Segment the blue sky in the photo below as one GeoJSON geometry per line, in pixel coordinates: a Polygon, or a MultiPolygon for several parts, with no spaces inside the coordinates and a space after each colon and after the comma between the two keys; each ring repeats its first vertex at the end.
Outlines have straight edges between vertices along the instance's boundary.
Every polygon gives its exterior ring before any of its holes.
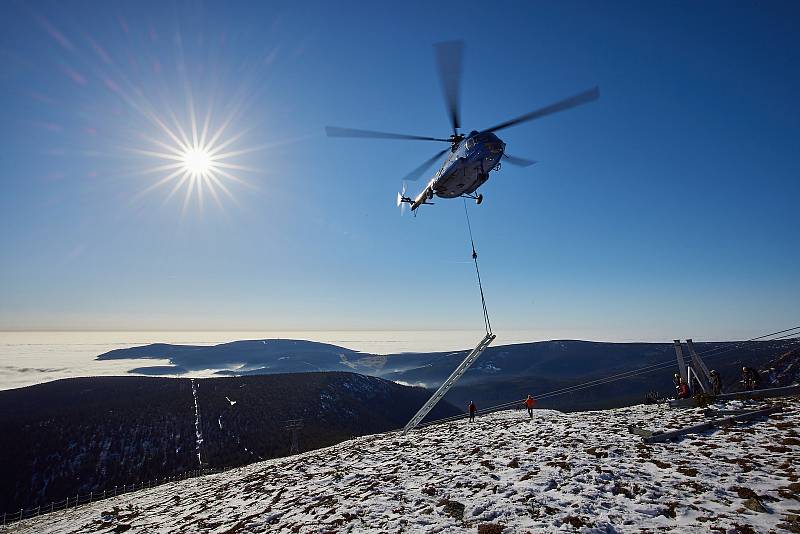
{"type": "Polygon", "coordinates": [[[599,84],[600,101],[501,132],[509,153],[540,161],[531,168],[502,167],[482,189],[484,204],[469,204],[492,321],[496,329],[539,329],[542,337],[601,339],[743,338],[797,324],[800,313],[798,214],[800,134],[800,44],[794,32],[800,9],[796,3],[695,2],[422,3],[317,3],[5,2],[0,9],[0,145],[0,329],[248,329],[252,330],[481,329],[481,315],[461,200],[441,200],[415,217],[400,217],[393,201],[402,176],[440,149],[436,143],[325,138],[325,124],[441,136],[450,134],[433,61],[432,43],[461,37],[466,41],[461,116],[466,130],[485,127],[599,84]],[[162,162],[139,152],[166,138],[147,114],[188,128],[188,94],[201,117],[211,107],[212,126],[232,118],[221,138],[243,152],[234,158],[241,183],[229,180],[219,205],[207,195],[201,208],[196,194],[185,203],[185,187],[170,197],[171,184],[147,190],[167,173],[145,173],[162,162]]]}

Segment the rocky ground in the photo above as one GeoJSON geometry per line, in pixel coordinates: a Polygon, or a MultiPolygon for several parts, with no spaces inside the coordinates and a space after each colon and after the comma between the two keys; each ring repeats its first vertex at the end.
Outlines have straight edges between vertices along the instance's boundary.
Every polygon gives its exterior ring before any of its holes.
{"type": "MultiPolygon", "coordinates": [[[[800,532],[800,398],[782,400],[783,412],[764,419],[685,437],[675,442],[648,445],[628,430],[630,425],[653,430],[681,428],[706,420],[702,409],[672,409],[659,405],[567,414],[546,410],[536,410],[531,421],[525,411],[508,411],[480,417],[472,424],[464,421],[425,428],[406,435],[380,434],[347,441],[336,446],[278,460],[271,460],[215,475],[165,485],[13,525],[8,530],[20,533],[61,532],[309,532],[581,532],[800,532]]],[[[728,409],[743,406],[740,402],[715,407],[728,409]]]]}

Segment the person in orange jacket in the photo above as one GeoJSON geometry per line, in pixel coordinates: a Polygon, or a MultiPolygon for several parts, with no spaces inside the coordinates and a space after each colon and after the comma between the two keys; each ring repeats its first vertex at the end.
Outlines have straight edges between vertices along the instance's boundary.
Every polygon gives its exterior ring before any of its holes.
{"type": "Polygon", "coordinates": [[[529,394],[527,398],[526,400],[525,398],[524,404],[526,407],[528,411],[529,417],[532,418],[533,409],[536,403],[536,402],[530,394],[529,394]]]}
{"type": "Polygon", "coordinates": [[[471,401],[468,407],[469,413],[469,421],[472,422],[474,421],[475,415],[477,408],[474,402],[471,401]]]}

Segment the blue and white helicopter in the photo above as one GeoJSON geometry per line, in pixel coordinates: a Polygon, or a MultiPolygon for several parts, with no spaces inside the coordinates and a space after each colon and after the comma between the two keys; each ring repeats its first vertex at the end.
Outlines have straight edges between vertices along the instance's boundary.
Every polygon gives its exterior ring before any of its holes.
{"type": "Polygon", "coordinates": [[[460,123],[460,84],[463,47],[463,41],[451,41],[434,45],[440,79],[453,132],[449,139],[326,126],[326,134],[331,137],[375,138],[387,139],[436,141],[450,143],[450,148],[442,150],[403,178],[403,191],[397,195],[397,206],[411,205],[412,212],[424,204],[429,204],[434,195],[443,198],[464,197],[474,199],[479,205],[483,199],[483,194],[476,194],[477,189],[487,181],[492,170],[500,170],[501,159],[511,164],[526,167],[536,162],[505,154],[505,143],[494,132],[584,104],[598,99],[600,90],[596,87],[591,89],[480,131],[473,130],[467,135],[459,133],[460,123]],[[406,181],[417,181],[439,158],[448,152],[446,160],[421,192],[413,199],[405,195],[406,181]]]}

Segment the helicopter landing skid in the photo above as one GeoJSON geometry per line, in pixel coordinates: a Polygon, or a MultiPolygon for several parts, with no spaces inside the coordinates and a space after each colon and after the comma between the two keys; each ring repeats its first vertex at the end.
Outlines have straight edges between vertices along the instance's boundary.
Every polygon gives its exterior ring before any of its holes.
{"type": "Polygon", "coordinates": [[[483,199],[483,195],[481,194],[477,194],[479,195],[465,193],[460,196],[463,198],[468,198],[476,201],[476,204],[480,205],[481,204],[483,199]]]}

